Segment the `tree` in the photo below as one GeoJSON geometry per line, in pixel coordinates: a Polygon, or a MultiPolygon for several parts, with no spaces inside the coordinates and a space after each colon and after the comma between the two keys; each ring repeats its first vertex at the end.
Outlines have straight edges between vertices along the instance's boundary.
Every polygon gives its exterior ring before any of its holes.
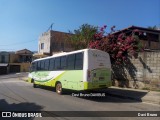
{"type": "Polygon", "coordinates": [[[94,39],[94,34],[97,33],[98,29],[98,27],[92,25],[86,24],[84,24],[80,26],[79,29],[75,30],[74,31],[73,33],[71,32],[73,34],[70,39],[71,39],[71,44],[72,46],[75,50],[87,48],[90,42],[90,41],[94,39]]]}
{"type": "Polygon", "coordinates": [[[119,64],[123,62],[126,63],[128,60],[128,56],[136,56],[139,51],[143,51],[143,49],[141,43],[139,39],[139,35],[143,34],[141,33],[137,30],[134,30],[127,33],[115,34],[114,35],[115,30],[115,26],[112,26],[110,29],[110,33],[106,34],[105,29],[106,31],[107,26],[105,24],[104,26],[100,28],[87,24],[83,24],[83,25],[78,28],[80,29],[74,30],[74,34],[71,37],[71,43],[72,47],[76,50],[80,49],[89,48],[99,49],[103,51],[105,51],[109,53],[111,58],[111,61],[116,63],[119,64]]]}
{"type": "Polygon", "coordinates": [[[94,40],[93,40],[89,43],[89,47],[91,48],[98,49],[105,51],[109,53],[111,58],[111,61],[116,63],[119,64],[127,62],[128,58],[128,56],[135,56],[139,51],[143,50],[142,46],[139,40],[139,37],[137,37],[141,34],[138,30],[130,31],[130,34],[122,33],[118,35],[114,34],[115,30],[114,31],[115,26],[111,27],[111,32],[109,34],[105,35],[105,32],[106,26],[104,26],[100,28],[99,32],[94,35],[94,40]]]}

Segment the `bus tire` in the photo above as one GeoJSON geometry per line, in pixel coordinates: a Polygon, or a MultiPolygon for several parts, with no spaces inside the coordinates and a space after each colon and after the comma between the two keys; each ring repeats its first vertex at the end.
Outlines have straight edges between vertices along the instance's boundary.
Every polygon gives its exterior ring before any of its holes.
{"type": "Polygon", "coordinates": [[[33,87],[36,88],[37,88],[37,84],[33,83],[33,87]]]}
{"type": "Polygon", "coordinates": [[[33,84],[33,88],[37,88],[37,86],[34,82],[33,84]]]}
{"type": "Polygon", "coordinates": [[[34,83],[34,79],[31,79],[31,83],[34,83]]]}
{"type": "Polygon", "coordinates": [[[37,83],[36,85],[33,79],[33,88],[37,88],[37,83]]]}
{"type": "Polygon", "coordinates": [[[56,93],[60,95],[62,94],[62,85],[59,81],[57,84],[56,82],[56,93]]]}

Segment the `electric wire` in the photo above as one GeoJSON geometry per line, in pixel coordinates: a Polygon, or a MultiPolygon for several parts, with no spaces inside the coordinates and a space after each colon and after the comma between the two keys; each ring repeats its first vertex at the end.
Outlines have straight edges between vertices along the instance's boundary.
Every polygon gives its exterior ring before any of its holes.
{"type": "Polygon", "coordinates": [[[38,41],[36,40],[30,40],[32,41],[27,41],[14,43],[1,45],[0,46],[6,46],[17,45],[27,43],[35,41],[38,41]]]}

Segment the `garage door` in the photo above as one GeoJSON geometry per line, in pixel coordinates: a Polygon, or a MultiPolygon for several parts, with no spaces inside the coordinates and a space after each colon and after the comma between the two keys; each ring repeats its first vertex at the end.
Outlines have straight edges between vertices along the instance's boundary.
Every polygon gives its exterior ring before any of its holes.
{"type": "Polygon", "coordinates": [[[0,66],[0,75],[5,74],[7,74],[7,67],[4,67],[0,66]]]}
{"type": "Polygon", "coordinates": [[[10,73],[15,73],[20,72],[20,65],[10,65],[10,73]]]}

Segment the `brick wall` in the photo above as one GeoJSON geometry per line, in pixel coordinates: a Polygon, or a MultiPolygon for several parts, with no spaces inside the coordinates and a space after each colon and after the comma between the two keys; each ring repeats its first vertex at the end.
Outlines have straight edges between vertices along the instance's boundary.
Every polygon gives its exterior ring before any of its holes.
{"type": "Polygon", "coordinates": [[[137,58],[129,58],[129,63],[125,65],[113,65],[112,69],[113,71],[113,83],[115,86],[128,87],[142,89],[156,89],[160,90],[160,52],[141,52],[143,53],[139,53],[137,58]]]}

